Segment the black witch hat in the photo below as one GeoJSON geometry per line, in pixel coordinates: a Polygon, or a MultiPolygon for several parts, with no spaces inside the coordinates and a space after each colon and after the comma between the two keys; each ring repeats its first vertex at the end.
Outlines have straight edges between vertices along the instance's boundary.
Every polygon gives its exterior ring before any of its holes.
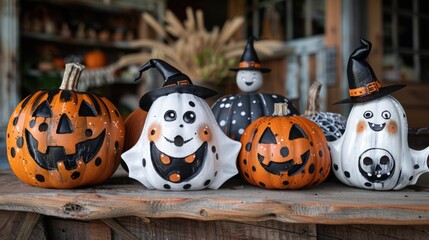
{"type": "Polygon", "coordinates": [[[260,71],[264,73],[269,71],[270,73],[271,69],[262,67],[255,50],[253,45],[254,39],[253,35],[252,37],[251,35],[248,39],[248,40],[243,53],[240,60],[239,66],[235,68],[230,68],[230,70],[234,71],[245,70],[249,70],[260,71]]]}
{"type": "Polygon", "coordinates": [[[359,103],[368,101],[373,100],[394,92],[406,86],[404,85],[392,85],[384,87],[381,84],[377,79],[371,67],[365,60],[368,56],[371,50],[372,44],[367,40],[361,37],[361,46],[354,50],[349,59],[347,67],[347,73],[349,88],[349,92],[350,98],[344,99],[333,104],[352,103],[359,103]]]}
{"type": "Polygon", "coordinates": [[[217,94],[217,92],[207,88],[199,86],[193,85],[193,84],[189,77],[178,70],[164,61],[160,59],[151,59],[139,69],[140,75],[135,79],[137,80],[140,78],[143,72],[150,68],[156,68],[164,78],[164,82],[163,87],[148,92],[142,96],[139,102],[139,105],[143,110],[148,111],[153,102],[159,97],[168,95],[172,93],[187,93],[195,95],[204,99],[211,97],[217,94]]]}

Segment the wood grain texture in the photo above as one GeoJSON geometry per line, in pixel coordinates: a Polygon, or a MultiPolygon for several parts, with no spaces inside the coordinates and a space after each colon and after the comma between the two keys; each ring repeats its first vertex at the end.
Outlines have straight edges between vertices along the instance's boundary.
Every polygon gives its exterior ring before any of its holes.
{"type": "Polygon", "coordinates": [[[0,211],[0,239],[36,239],[40,240],[47,239],[43,223],[40,219],[40,215],[35,213],[16,212],[8,211],[0,211]]]}
{"type": "Polygon", "coordinates": [[[251,186],[237,179],[228,182],[218,190],[186,191],[179,192],[148,190],[138,183],[132,181],[123,175],[116,175],[103,185],[72,190],[45,189],[28,186],[18,180],[11,171],[0,171],[0,210],[35,212],[43,215],[59,217],[65,219],[88,220],[129,216],[136,216],[142,218],[183,218],[206,221],[211,220],[223,220],[240,222],[273,220],[292,223],[329,224],[379,224],[398,225],[429,224],[429,187],[411,187],[398,191],[369,191],[348,187],[336,182],[326,182],[308,189],[289,191],[267,190],[251,186]]]}

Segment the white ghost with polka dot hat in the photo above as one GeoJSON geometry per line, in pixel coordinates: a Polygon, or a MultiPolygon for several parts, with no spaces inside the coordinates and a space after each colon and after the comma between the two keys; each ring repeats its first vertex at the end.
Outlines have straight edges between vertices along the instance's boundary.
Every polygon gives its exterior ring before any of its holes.
{"type": "Polygon", "coordinates": [[[236,165],[236,161],[241,145],[238,141],[232,140],[225,135],[219,127],[209,107],[203,98],[213,95],[213,91],[192,84],[188,77],[162,60],[154,59],[142,67],[141,72],[154,66],[166,80],[163,88],[154,90],[144,95],[140,101],[140,105],[143,109],[148,111],[145,123],[137,144],[121,155],[129,170],[129,176],[139,181],[149,189],[170,190],[198,190],[206,188],[217,189],[227,180],[238,173],[236,165]]]}

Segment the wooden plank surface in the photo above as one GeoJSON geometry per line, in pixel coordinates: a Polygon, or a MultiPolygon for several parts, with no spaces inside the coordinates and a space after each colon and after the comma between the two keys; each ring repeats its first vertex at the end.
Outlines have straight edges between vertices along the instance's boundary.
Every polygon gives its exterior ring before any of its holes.
{"type": "Polygon", "coordinates": [[[148,190],[141,185],[120,174],[113,177],[104,185],[71,190],[44,189],[29,186],[19,181],[10,170],[2,170],[0,174],[0,210],[35,212],[49,216],[54,216],[66,219],[89,220],[130,216],[136,216],[143,219],[150,218],[184,218],[198,220],[223,220],[241,222],[273,220],[292,223],[331,224],[379,224],[398,225],[429,224],[429,187],[417,187],[409,188],[399,191],[369,191],[348,187],[336,182],[326,182],[312,188],[292,191],[267,190],[245,184],[238,177],[228,182],[218,190],[186,191],[179,192],[148,190]]]}

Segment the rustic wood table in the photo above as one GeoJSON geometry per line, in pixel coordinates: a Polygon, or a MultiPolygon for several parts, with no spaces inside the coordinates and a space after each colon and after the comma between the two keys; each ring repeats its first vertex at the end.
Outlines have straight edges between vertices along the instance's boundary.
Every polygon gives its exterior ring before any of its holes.
{"type": "Polygon", "coordinates": [[[240,178],[236,177],[226,183],[218,190],[186,191],[178,192],[148,190],[142,185],[128,178],[125,171],[118,171],[105,185],[69,190],[45,189],[28,186],[17,179],[11,170],[1,170],[0,175],[0,239],[237,239],[429,239],[429,187],[414,186],[398,191],[370,191],[347,187],[334,180],[330,180],[318,186],[302,190],[266,190],[246,184],[240,178]]]}

